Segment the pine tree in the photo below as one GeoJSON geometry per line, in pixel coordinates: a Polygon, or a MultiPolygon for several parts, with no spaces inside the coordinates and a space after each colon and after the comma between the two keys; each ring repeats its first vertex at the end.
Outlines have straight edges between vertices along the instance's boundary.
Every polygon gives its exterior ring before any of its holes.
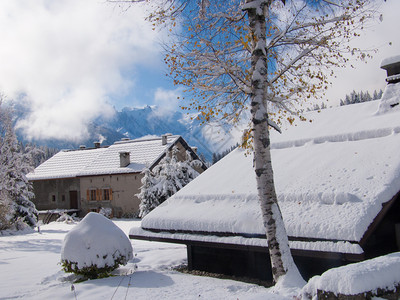
{"type": "Polygon", "coordinates": [[[175,146],[160,162],[152,171],[145,169],[143,173],[141,192],[136,196],[141,200],[140,207],[139,217],[143,217],[174,194],[199,175],[195,168],[200,167],[202,163],[198,160],[193,160],[189,152],[186,152],[186,160],[182,161],[178,161],[178,150],[175,146]]]}
{"type": "Polygon", "coordinates": [[[218,161],[217,158],[217,154],[214,152],[212,155],[212,164],[214,164],[218,161]]]}
{"type": "MultiPolygon", "coordinates": [[[[7,229],[11,226],[11,222],[13,214],[13,209],[12,202],[10,199],[9,195],[4,190],[0,189],[0,231],[3,230],[7,229]]],[[[0,174],[2,175],[1,171],[0,174]]]]}
{"type": "Polygon", "coordinates": [[[28,181],[25,175],[33,169],[32,164],[32,157],[29,149],[24,153],[21,148],[21,146],[18,142],[12,123],[12,115],[11,111],[0,106],[1,112],[0,162],[2,182],[0,187],[1,203],[5,210],[8,210],[6,219],[9,219],[9,225],[14,225],[16,229],[21,229],[26,224],[32,227],[36,226],[37,218],[37,211],[32,201],[34,195],[32,186],[28,181]]]}
{"type": "Polygon", "coordinates": [[[144,176],[141,181],[142,185],[140,189],[140,193],[137,196],[141,202],[139,206],[139,217],[142,218],[145,216],[156,207],[160,204],[159,200],[159,196],[155,187],[156,182],[153,173],[147,168],[143,170],[144,176]]]}
{"type": "Polygon", "coordinates": [[[382,96],[383,93],[382,88],[379,92],[375,90],[372,97],[371,95],[368,91],[366,92],[361,91],[358,93],[353,90],[350,94],[351,95],[346,95],[345,100],[340,99],[340,106],[365,102],[376,100],[379,100],[382,96]]]}

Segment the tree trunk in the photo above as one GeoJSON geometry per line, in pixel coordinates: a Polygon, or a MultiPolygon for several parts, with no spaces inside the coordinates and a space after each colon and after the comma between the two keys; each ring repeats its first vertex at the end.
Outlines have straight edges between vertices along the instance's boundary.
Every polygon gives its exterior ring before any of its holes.
{"type": "Polygon", "coordinates": [[[247,0],[243,9],[247,11],[250,25],[254,40],[253,49],[251,60],[253,74],[252,78],[251,111],[253,128],[254,165],[256,176],[257,186],[263,221],[266,231],[274,281],[277,282],[279,278],[287,274],[289,270],[294,268],[298,272],[291,255],[286,232],[281,213],[277,202],[277,198],[275,190],[270,149],[270,142],[268,126],[267,97],[267,64],[266,41],[266,14],[271,1],[247,0]]]}

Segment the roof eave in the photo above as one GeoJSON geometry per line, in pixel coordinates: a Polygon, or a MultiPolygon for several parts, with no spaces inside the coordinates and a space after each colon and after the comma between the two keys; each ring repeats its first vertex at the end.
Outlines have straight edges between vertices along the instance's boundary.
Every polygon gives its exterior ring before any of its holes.
{"type": "MultiPolygon", "coordinates": [[[[132,239],[143,240],[148,241],[163,242],[179,244],[183,244],[187,246],[197,246],[214,248],[218,248],[240,250],[250,251],[257,252],[265,252],[269,250],[267,246],[252,245],[248,245],[228,243],[214,242],[193,240],[189,239],[180,239],[168,238],[160,236],[149,236],[133,234],[129,234],[129,238],[132,239]]],[[[310,257],[328,259],[341,260],[351,262],[356,262],[361,261],[365,259],[365,253],[349,253],[337,252],[325,251],[311,250],[295,249],[291,249],[292,254],[293,256],[310,257]]]]}

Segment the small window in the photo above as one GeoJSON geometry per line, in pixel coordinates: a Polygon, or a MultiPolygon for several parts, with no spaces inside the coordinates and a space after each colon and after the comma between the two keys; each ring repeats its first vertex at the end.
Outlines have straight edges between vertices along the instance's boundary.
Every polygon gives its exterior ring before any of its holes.
{"type": "Polygon", "coordinates": [[[52,195],[52,202],[56,202],[56,196],[54,195],[52,195]]]}
{"type": "Polygon", "coordinates": [[[108,189],[103,189],[103,200],[110,200],[110,190],[108,189]]]}
{"type": "Polygon", "coordinates": [[[102,199],[108,201],[112,200],[112,190],[111,188],[107,188],[102,190],[103,191],[102,195],[102,199]]]}
{"type": "Polygon", "coordinates": [[[92,201],[96,201],[96,191],[97,190],[94,189],[90,190],[90,196],[89,200],[92,201]]]}

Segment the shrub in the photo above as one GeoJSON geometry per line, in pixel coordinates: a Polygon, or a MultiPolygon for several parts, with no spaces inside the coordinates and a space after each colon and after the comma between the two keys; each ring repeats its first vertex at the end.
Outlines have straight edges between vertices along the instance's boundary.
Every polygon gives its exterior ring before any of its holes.
{"type": "Polygon", "coordinates": [[[125,265],[133,257],[132,252],[132,247],[129,239],[113,222],[102,215],[97,213],[91,212],[65,236],[61,253],[61,264],[64,271],[73,273],[84,276],[84,278],[93,279],[107,277],[110,273],[121,265],[125,265]]]}

